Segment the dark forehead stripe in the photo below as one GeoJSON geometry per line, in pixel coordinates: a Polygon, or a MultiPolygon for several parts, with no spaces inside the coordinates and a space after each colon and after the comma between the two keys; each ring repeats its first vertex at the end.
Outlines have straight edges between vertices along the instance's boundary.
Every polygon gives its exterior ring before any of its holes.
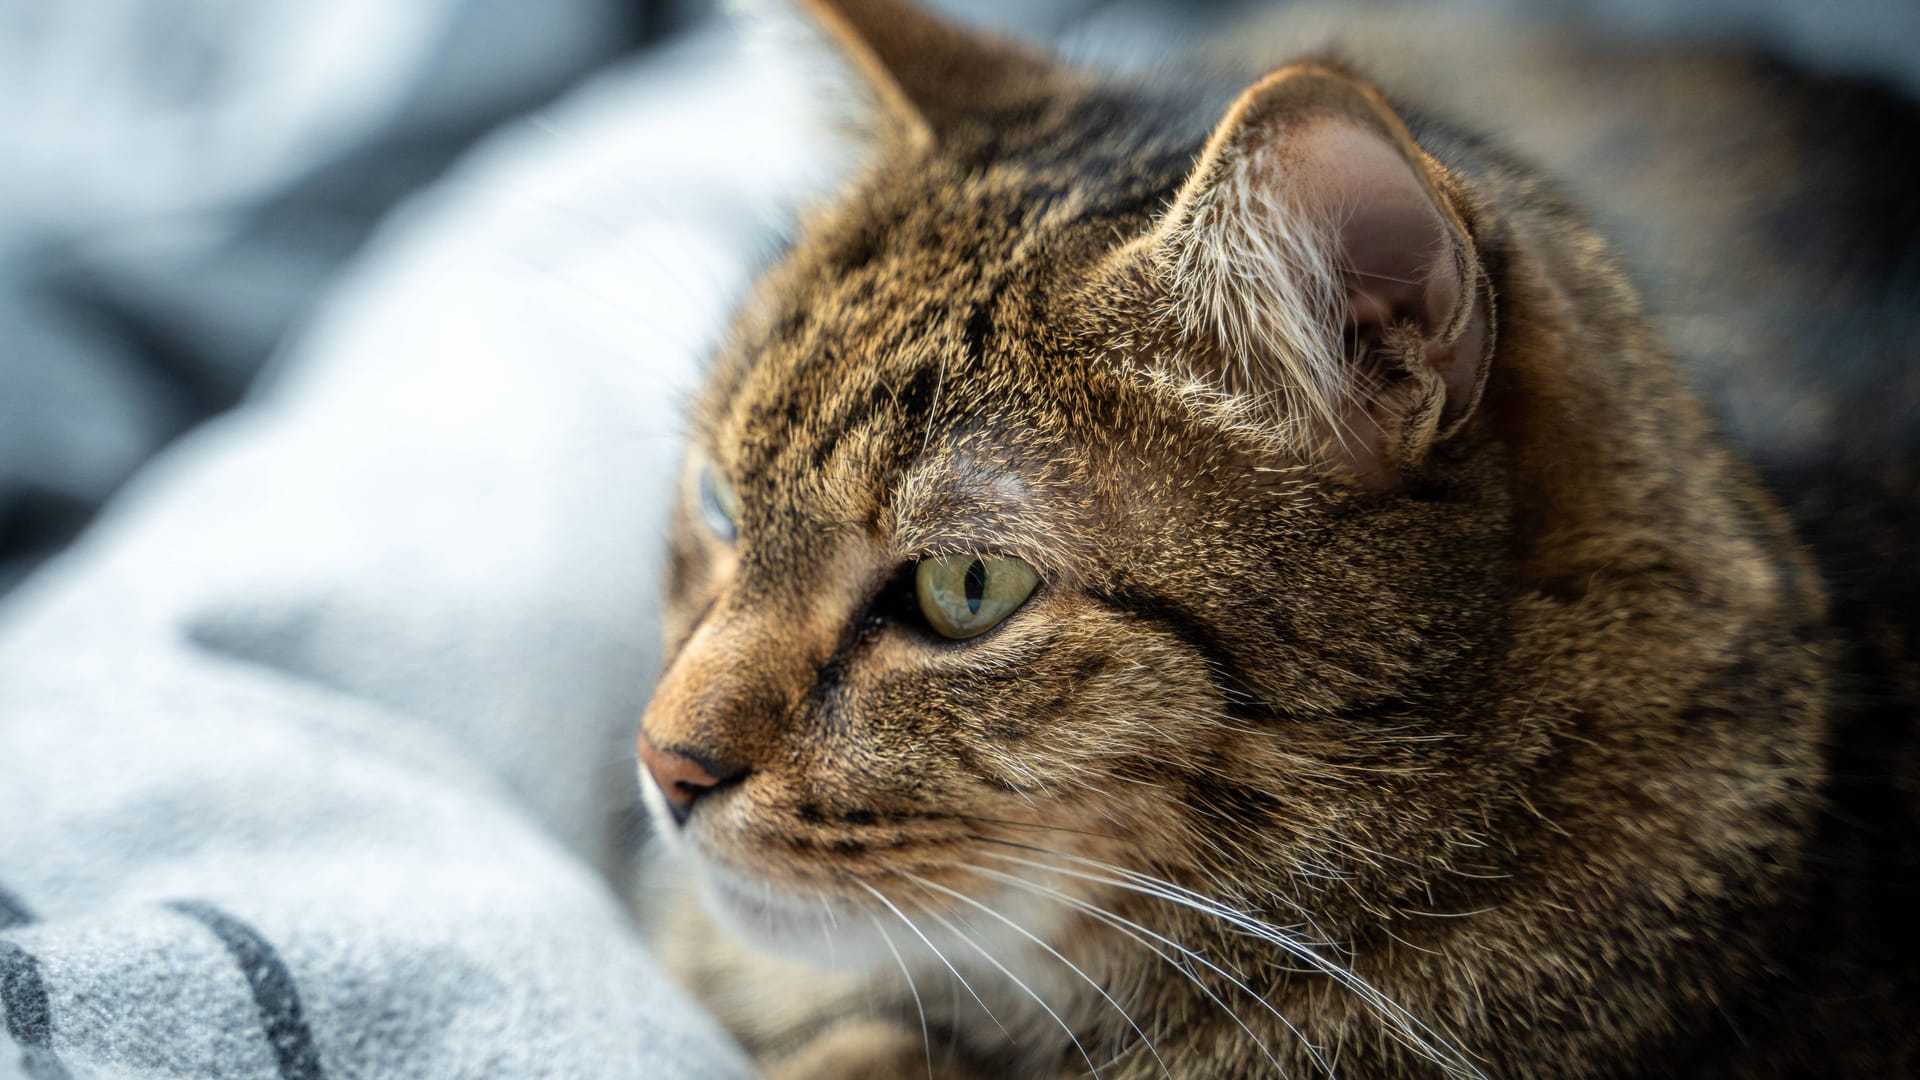
{"type": "Polygon", "coordinates": [[[819,465],[831,459],[844,437],[888,415],[904,422],[927,417],[934,405],[941,376],[938,363],[930,360],[912,369],[902,379],[891,378],[883,373],[871,382],[864,393],[850,396],[841,410],[811,428],[809,445],[795,448],[801,452],[796,459],[810,465],[819,465]]]}
{"type": "Polygon", "coordinates": [[[993,331],[995,312],[1000,296],[1004,294],[1004,285],[996,288],[988,298],[972,307],[963,332],[963,344],[968,360],[974,364],[984,363],[987,341],[993,331]]]}
{"type": "MultiPolygon", "coordinates": [[[[846,436],[887,417],[909,427],[936,422],[935,410],[953,411],[955,400],[940,401],[942,385],[949,377],[957,378],[968,368],[976,369],[986,362],[997,309],[1011,279],[1004,275],[990,287],[985,297],[969,306],[960,334],[961,356],[931,354],[904,371],[874,369],[864,392],[844,394],[835,406],[835,391],[843,391],[856,374],[850,366],[836,373],[823,363],[810,381],[797,371],[789,380],[779,413],[763,409],[756,417],[757,423],[778,418],[793,442],[789,449],[795,460],[815,466],[830,460],[846,436]],[[822,407],[808,408],[804,398],[812,391],[823,396],[822,407]]],[[[933,319],[916,320],[930,334],[933,319]]],[[[903,458],[919,448],[902,446],[903,458]]],[[[822,355],[841,356],[836,350],[822,350],[822,355]]]]}

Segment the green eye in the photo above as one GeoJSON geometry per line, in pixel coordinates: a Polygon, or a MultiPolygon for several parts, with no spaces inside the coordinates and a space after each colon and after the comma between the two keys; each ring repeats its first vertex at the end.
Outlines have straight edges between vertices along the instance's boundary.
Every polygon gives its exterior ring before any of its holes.
{"type": "Polygon", "coordinates": [[[739,509],[738,498],[729,482],[711,463],[702,467],[699,483],[699,497],[702,516],[711,530],[722,538],[730,541],[736,538],[739,509]]]}
{"type": "Polygon", "coordinates": [[[1039,582],[1035,571],[1021,559],[1002,556],[954,555],[920,561],[916,571],[916,587],[921,610],[931,625],[944,636],[955,639],[971,638],[993,628],[1021,605],[1034,590],[1039,582]]]}

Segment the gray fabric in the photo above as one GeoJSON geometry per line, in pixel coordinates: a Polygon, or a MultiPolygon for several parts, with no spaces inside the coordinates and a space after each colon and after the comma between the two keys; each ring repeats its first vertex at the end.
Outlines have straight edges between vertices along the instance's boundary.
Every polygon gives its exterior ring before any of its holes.
{"type": "Polygon", "coordinates": [[[678,0],[420,0],[398,5],[379,0],[94,0],[76,4],[0,0],[0,355],[0,589],[70,537],[138,465],[193,424],[232,405],[290,326],[395,201],[433,177],[487,129],[540,102],[644,37],[678,0]]]}
{"type": "Polygon", "coordinates": [[[729,1076],[746,1070],[730,1043],[662,977],[613,887],[635,801],[631,737],[656,665],[655,597],[684,391],[728,305],[788,217],[788,200],[830,175],[790,78],[711,36],[589,86],[563,105],[490,141],[432,195],[406,208],[250,405],[189,437],[142,474],[82,542],[12,596],[0,626],[0,886],[33,921],[0,930],[0,950],[30,957],[45,1002],[25,1005],[15,964],[6,1020],[50,1019],[0,1051],[0,1074],[103,1076],[729,1076]]]}

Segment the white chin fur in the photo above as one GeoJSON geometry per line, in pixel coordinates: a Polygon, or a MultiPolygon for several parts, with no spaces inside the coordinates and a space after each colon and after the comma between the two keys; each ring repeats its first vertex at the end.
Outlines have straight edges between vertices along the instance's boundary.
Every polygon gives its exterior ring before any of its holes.
{"type": "Polygon", "coordinates": [[[659,839],[664,850],[674,852],[685,851],[685,841],[674,822],[664,795],[652,778],[644,765],[636,763],[641,798],[646,810],[655,836],[659,839]]]}
{"type": "Polygon", "coordinates": [[[867,911],[849,909],[842,902],[820,897],[809,897],[766,883],[752,882],[713,868],[697,855],[692,860],[700,865],[701,899],[720,928],[760,951],[826,969],[862,971],[893,963],[892,954],[867,911]]]}
{"type": "Polygon", "coordinates": [[[806,894],[715,869],[695,852],[690,860],[700,866],[701,897],[719,927],[757,950],[827,970],[868,972],[903,964],[915,971],[944,972],[949,964],[975,979],[1001,971],[1000,965],[1029,972],[1027,980],[1058,974],[1048,969],[1057,965],[1033,939],[1048,940],[1065,923],[1056,905],[1039,906],[1018,893],[999,892],[975,899],[1005,920],[957,899],[939,904],[937,917],[922,902],[890,894],[895,910],[875,899],[867,904],[806,894]]]}

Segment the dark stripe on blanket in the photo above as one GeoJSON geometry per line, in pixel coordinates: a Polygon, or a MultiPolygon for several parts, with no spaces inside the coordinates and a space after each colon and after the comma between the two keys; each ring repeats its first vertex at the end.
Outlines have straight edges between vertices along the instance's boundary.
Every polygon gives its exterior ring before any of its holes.
{"type": "Polygon", "coordinates": [[[69,1074],[51,1052],[51,1022],[49,1002],[38,964],[33,956],[10,942],[0,941],[0,1008],[9,1035],[22,1049],[21,1069],[32,1080],[67,1080],[69,1074]]]}
{"type": "Polygon", "coordinates": [[[324,1073],[291,975],[272,946],[249,925],[202,901],[179,901],[168,906],[204,924],[217,935],[238,964],[248,982],[283,1080],[323,1080],[324,1073]]]}
{"type": "Polygon", "coordinates": [[[0,888],[0,930],[28,923],[33,920],[33,916],[23,903],[3,888],[0,888]]]}

